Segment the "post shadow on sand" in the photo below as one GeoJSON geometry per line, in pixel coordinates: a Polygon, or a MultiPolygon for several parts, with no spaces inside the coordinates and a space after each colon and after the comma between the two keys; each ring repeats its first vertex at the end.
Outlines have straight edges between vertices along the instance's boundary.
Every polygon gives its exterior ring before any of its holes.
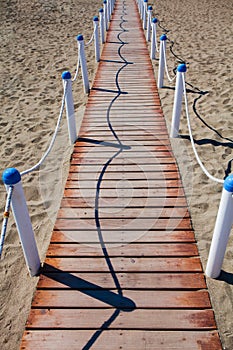
{"type": "MultiPolygon", "coordinates": [[[[203,139],[199,140],[193,139],[195,144],[200,145],[212,144],[214,146],[220,146],[229,148],[233,148],[233,143],[231,142],[222,142],[211,139],[203,139]]],[[[224,179],[231,174],[232,170],[232,167],[233,159],[232,159],[228,162],[227,167],[225,170],[225,174],[224,179]]],[[[179,135],[180,138],[185,139],[189,141],[190,141],[190,136],[188,135],[179,135]]]]}
{"type": "Polygon", "coordinates": [[[222,269],[220,275],[217,279],[217,280],[226,282],[227,283],[233,285],[233,273],[230,273],[223,270],[222,269]]]}

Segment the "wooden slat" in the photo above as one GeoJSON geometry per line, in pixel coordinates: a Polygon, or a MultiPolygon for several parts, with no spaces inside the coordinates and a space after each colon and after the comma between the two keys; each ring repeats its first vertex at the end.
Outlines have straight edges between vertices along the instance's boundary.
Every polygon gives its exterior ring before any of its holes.
{"type": "MultiPolygon", "coordinates": [[[[187,207],[186,197],[169,198],[165,198],[164,201],[161,201],[161,198],[152,197],[147,199],[143,198],[139,198],[135,197],[132,201],[125,203],[124,200],[120,201],[119,200],[112,205],[111,205],[107,202],[100,202],[99,208],[122,208],[122,206],[125,208],[136,208],[145,207],[145,203],[147,208],[154,208],[163,206],[164,207],[187,207]]],[[[61,208],[88,208],[90,205],[89,201],[88,203],[84,198],[63,198],[61,202],[61,208]]]]}
{"type": "MultiPolygon", "coordinates": [[[[156,218],[161,217],[165,218],[166,217],[170,218],[171,216],[176,217],[189,217],[189,213],[187,208],[153,208],[155,209],[149,208],[124,208],[120,209],[120,208],[109,207],[109,209],[103,209],[99,211],[100,217],[106,219],[106,218],[110,219],[114,215],[114,219],[125,218],[156,218]]],[[[68,218],[81,218],[79,219],[92,218],[93,216],[93,208],[85,208],[81,209],[69,208],[60,209],[58,213],[58,217],[63,219],[68,218]]]]}
{"type": "Polygon", "coordinates": [[[217,331],[209,331],[205,332],[201,331],[163,331],[155,332],[157,331],[123,330],[111,330],[102,332],[100,337],[98,337],[94,343],[93,338],[96,333],[92,330],[84,330],[80,331],[74,330],[39,330],[35,331],[27,331],[22,344],[22,350],[41,350],[41,344],[43,344],[43,350],[50,350],[54,348],[57,350],[62,350],[67,349],[71,350],[84,349],[85,346],[89,346],[94,350],[110,350],[110,344],[119,344],[119,348],[122,350],[150,349],[151,350],[178,350],[182,349],[189,350],[217,350],[221,349],[221,345],[217,331]]]}
{"type": "MultiPolygon", "coordinates": [[[[114,258],[115,257],[111,258],[111,263],[115,272],[167,272],[202,272],[202,268],[201,263],[199,257],[172,257],[153,258],[155,259],[144,257],[118,257],[114,258]]],[[[85,257],[81,258],[78,256],[74,257],[64,257],[46,258],[45,262],[47,271],[53,271],[55,268],[62,271],[77,272],[110,272],[104,257],[100,258],[91,258],[85,257]]]]}
{"type": "MultiPolygon", "coordinates": [[[[121,228],[127,230],[145,230],[146,233],[148,229],[170,230],[168,229],[190,229],[192,228],[190,219],[176,218],[160,218],[156,219],[146,218],[146,220],[141,218],[119,219],[101,219],[101,228],[104,229],[112,229],[112,230],[121,228]]],[[[55,226],[55,229],[62,230],[69,230],[84,229],[88,230],[96,228],[96,222],[94,218],[92,219],[86,219],[82,220],[76,219],[57,219],[55,226]]]]}
{"type": "MultiPolygon", "coordinates": [[[[182,189],[177,186],[174,188],[167,188],[165,185],[164,187],[148,189],[134,189],[133,195],[132,197],[132,192],[129,187],[128,191],[124,188],[120,188],[116,190],[114,189],[102,189],[100,195],[101,198],[126,198],[131,197],[129,198],[136,197],[134,198],[142,197],[146,198],[155,197],[159,198],[160,197],[164,198],[171,197],[177,197],[182,195],[183,193],[182,189]]],[[[95,190],[87,188],[82,189],[65,189],[64,193],[64,197],[74,198],[81,197],[91,197],[95,196],[95,190]]]]}
{"type": "MultiPolygon", "coordinates": [[[[140,245],[132,243],[130,244],[126,244],[121,246],[120,244],[115,244],[115,248],[113,243],[107,252],[110,257],[117,257],[121,256],[128,257],[141,257],[145,256],[149,257],[174,256],[198,256],[197,248],[196,244],[188,243],[161,244],[140,244],[140,245]]],[[[48,249],[47,256],[57,256],[55,257],[64,256],[66,257],[71,256],[80,256],[78,257],[87,256],[94,256],[101,257],[103,253],[101,248],[99,244],[93,245],[90,247],[82,244],[74,243],[72,244],[50,244],[48,249]]]]}
{"type": "Polygon", "coordinates": [[[107,326],[105,326],[107,320],[113,316],[114,310],[108,309],[69,309],[64,308],[60,309],[32,309],[27,324],[27,329],[44,329],[48,328],[59,329],[99,329],[100,326],[110,329],[127,329],[168,330],[176,330],[180,329],[185,330],[212,330],[216,328],[213,311],[208,309],[206,310],[183,310],[161,309],[157,310],[137,309],[132,309],[132,312],[120,312],[113,322],[107,326]]]}
{"type": "MultiPolygon", "coordinates": [[[[103,230],[104,239],[105,243],[124,243],[124,244],[133,242],[154,243],[163,243],[167,242],[176,243],[186,242],[195,243],[195,239],[192,231],[188,230],[183,231],[179,230],[163,231],[151,230],[147,232],[137,230],[129,231],[119,229],[116,233],[109,230],[103,230]]],[[[75,243],[73,242],[82,243],[94,243],[99,244],[99,238],[96,232],[96,229],[87,231],[83,230],[76,230],[64,231],[54,230],[51,239],[51,243],[75,243]]]]}
{"type": "MultiPolygon", "coordinates": [[[[71,290],[69,292],[66,290],[41,290],[36,292],[32,305],[33,308],[111,308],[116,307],[120,309],[125,306],[124,300],[116,291],[104,290],[96,290],[88,288],[90,289],[75,290],[77,291],[71,290]]],[[[147,291],[138,291],[128,290],[126,291],[122,289],[123,296],[133,301],[137,305],[137,309],[172,309],[176,308],[189,309],[206,309],[211,307],[208,292],[206,291],[147,291]]],[[[90,284],[87,280],[86,285],[90,284]]]]}
{"type": "MultiPolygon", "coordinates": [[[[118,273],[117,276],[122,289],[143,290],[148,289],[165,291],[166,290],[192,290],[205,289],[206,287],[205,279],[202,273],[147,273],[136,273],[118,273]]],[[[106,273],[70,273],[57,271],[54,267],[54,272],[45,272],[41,276],[37,288],[40,289],[76,289],[80,290],[85,289],[116,289],[112,276],[110,272],[106,273]]]]}
{"type": "MultiPolygon", "coordinates": [[[[173,171],[169,171],[146,172],[142,171],[139,167],[139,171],[130,172],[132,171],[126,172],[126,171],[121,173],[115,172],[109,172],[104,174],[104,181],[111,180],[111,181],[116,180],[120,181],[121,179],[130,180],[128,181],[135,180],[160,180],[162,184],[165,180],[174,179],[179,179],[178,173],[176,173],[173,171]]],[[[76,180],[80,181],[85,180],[91,180],[96,179],[97,174],[101,174],[102,166],[99,167],[91,171],[91,168],[83,166],[83,169],[86,171],[80,172],[70,171],[68,176],[68,180],[76,180]]],[[[178,194],[185,193],[180,189],[178,194]]],[[[159,198],[159,193],[156,197],[159,198]]]]}

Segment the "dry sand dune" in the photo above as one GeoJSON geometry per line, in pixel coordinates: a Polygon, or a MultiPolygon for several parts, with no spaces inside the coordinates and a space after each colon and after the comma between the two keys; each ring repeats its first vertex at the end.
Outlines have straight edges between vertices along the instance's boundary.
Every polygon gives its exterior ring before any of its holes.
{"type": "MultiPolygon", "coordinates": [[[[74,74],[77,58],[76,34],[82,33],[89,41],[93,27],[92,20],[103,2],[78,0],[58,1],[27,0],[9,1],[0,0],[1,74],[0,84],[1,104],[0,120],[1,136],[1,172],[7,167],[14,166],[21,171],[32,166],[41,158],[51,138],[59,112],[63,91],[61,77],[62,71],[69,70],[74,74]]],[[[168,30],[168,38],[174,42],[173,52],[188,63],[187,81],[207,94],[189,93],[190,109],[193,130],[197,148],[203,162],[211,174],[221,178],[232,171],[233,124],[232,119],[232,58],[233,54],[232,29],[232,2],[227,0],[167,0],[160,2],[152,1],[154,15],[160,20],[160,25],[168,30]],[[192,102],[197,98],[195,109],[204,122],[192,112],[192,102]]],[[[0,308],[1,350],[14,350],[18,349],[37,279],[32,279],[28,276],[14,223],[11,217],[4,250],[4,255],[0,265],[0,308]]],[[[66,162],[71,149],[68,145],[65,121],[63,122],[59,137],[50,156],[40,170],[23,178],[23,184],[42,260],[47,249],[61,191],[62,169],[66,169],[66,162]]],[[[181,138],[171,141],[183,176],[201,257],[205,268],[221,192],[221,186],[210,181],[201,171],[194,158],[189,140],[184,113],[181,119],[181,138]]],[[[232,233],[223,266],[224,273],[221,280],[215,281],[208,279],[209,286],[224,349],[233,350],[233,252],[233,238],[232,233]]],[[[165,116],[169,127],[171,117],[174,91],[168,87],[159,90],[165,116]]],[[[86,99],[81,82],[74,86],[74,96],[76,112],[80,122],[86,99]]],[[[87,57],[90,82],[92,81],[96,67],[93,49],[91,45],[87,50],[87,57]]],[[[177,64],[177,58],[168,51],[168,64],[170,72],[177,64]]],[[[1,211],[4,211],[5,191],[2,184],[0,194],[1,211]]],[[[156,78],[158,62],[154,61],[154,65],[156,78]]],[[[158,26],[158,36],[165,31],[158,26]]]]}

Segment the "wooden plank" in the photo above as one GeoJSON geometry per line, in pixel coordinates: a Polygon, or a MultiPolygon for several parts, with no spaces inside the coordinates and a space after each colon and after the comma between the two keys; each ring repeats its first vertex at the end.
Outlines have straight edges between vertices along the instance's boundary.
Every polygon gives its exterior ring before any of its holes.
{"type": "MultiPolygon", "coordinates": [[[[149,229],[165,230],[174,229],[186,229],[190,230],[192,227],[191,222],[189,218],[153,218],[147,218],[147,220],[141,218],[119,219],[115,219],[113,218],[109,219],[105,219],[100,217],[101,224],[101,228],[104,229],[112,230],[121,228],[123,230],[141,230],[145,232],[149,229]]],[[[88,230],[96,228],[96,222],[94,218],[90,219],[87,218],[82,220],[78,219],[58,219],[55,224],[55,229],[62,230],[74,230],[79,229],[88,230]]]]}
{"type": "MultiPolygon", "coordinates": [[[[165,256],[163,257],[171,256],[169,257],[184,256],[197,256],[198,254],[197,248],[196,244],[190,243],[158,244],[144,244],[142,243],[138,244],[133,243],[124,245],[116,244],[112,244],[108,249],[108,257],[118,257],[122,256],[127,257],[158,257],[165,256]]],[[[77,243],[63,244],[57,243],[59,244],[50,244],[47,253],[47,257],[69,257],[76,256],[80,257],[85,256],[99,257],[103,256],[103,252],[99,244],[89,246],[82,244],[77,243]]]]}
{"type": "MultiPolygon", "coordinates": [[[[120,228],[117,232],[113,232],[109,230],[103,230],[102,232],[104,236],[105,243],[123,243],[130,242],[157,243],[164,243],[168,242],[175,243],[186,243],[184,242],[194,243],[196,242],[192,231],[184,230],[186,231],[177,230],[179,231],[173,230],[169,231],[165,230],[163,231],[151,230],[146,232],[142,231],[132,230],[134,231],[125,231],[120,228]]],[[[54,230],[51,239],[51,243],[70,243],[74,242],[81,243],[99,243],[99,240],[96,229],[94,230],[88,230],[88,232],[84,230],[67,231],[54,230]]]]}
{"type": "MultiPolygon", "coordinates": [[[[168,180],[175,179],[179,178],[179,174],[170,170],[161,172],[162,171],[152,172],[153,171],[144,173],[141,168],[137,171],[125,171],[120,173],[116,172],[106,172],[104,175],[104,181],[110,180],[117,180],[126,179],[131,181],[136,180],[142,180],[147,179],[148,181],[153,180],[163,179],[168,180]]],[[[99,174],[101,170],[97,169],[97,172],[93,171],[91,173],[91,168],[86,168],[90,170],[88,171],[84,171],[83,173],[79,172],[74,169],[71,169],[75,171],[70,171],[68,176],[68,180],[76,180],[80,181],[85,180],[91,180],[96,178],[95,174],[99,174]]],[[[184,196],[184,193],[180,187],[179,194],[180,195],[183,193],[184,196]]],[[[158,196],[159,198],[159,194],[158,192],[158,196]]]]}
{"type": "MultiPolygon", "coordinates": [[[[121,188],[129,189],[130,188],[132,192],[135,189],[148,189],[148,191],[153,188],[153,189],[160,188],[168,187],[172,188],[183,187],[181,180],[175,179],[166,180],[160,178],[160,180],[133,180],[130,181],[126,179],[120,179],[109,181],[104,181],[100,189],[115,189],[117,190],[121,188]]],[[[76,189],[78,188],[97,189],[98,179],[85,179],[83,176],[79,181],[75,180],[70,180],[66,182],[65,187],[67,189],[76,189]]]]}
{"type": "Polygon", "coordinates": [[[67,309],[32,309],[27,322],[27,329],[44,329],[48,328],[57,329],[99,329],[100,325],[104,329],[119,329],[160,330],[212,330],[216,329],[213,311],[209,309],[205,310],[186,310],[160,309],[158,310],[136,309],[131,312],[119,312],[119,314],[110,309],[84,309],[86,310],[79,309],[67,309]],[[105,323],[111,318],[113,318],[110,324],[105,323]],[[113,313],[117,315],[114,320],[113,313]]]}
{"type": "MultiPolygon", "coordinates": [[[[113,217],[115,218],[145,218],[150,218],[165,217],[170,218],[171,216],[176,217],[189,217],[189,213],[187,208],[163,208],[163,204],[161,200],[161,207],[159,208],[118,208],[110,207],[106,209],[99,210],[100,217],[104,219],[113,217]]],[[[56,216],[60,219],[71,218],[78,218],[82,219],[89,218],[93,218],[94,213],[93,212],[93,208],[67,208],[58,210],[58,216],[56,216]]]]}
{"type": "MultiPolygon", "coordinates": [[[[110,172],[114,172],[119,174],[119,179],[121,173],[134,172],[138,172],[142,173],[149,172],[154,172],[159,171],[161,175],[166,172],[171,171],[169,172],[174,172],[175,168],[176,167],[172,164],[164,164],[163,168],[165,169],[163,170],[162,171],[161,164],[143,164],[141,167],[140,164],[134,164],[112,165],[110,164],[107,168],[109,174],[110,172]]],[[[90,167],[86,167],[81,164],[79,165],[71,165],[70,167],[70,171],[73,172],[90,172],[91,168],[90,167]]],[[[103,164],[98,164],[100,165],[96,168],[94,163],[94,171],[102,171],[102,168],[105,164],[105,162],[101,163],[103,164]]]]}
{"type": "MultiPolygon", "coordinates": [[[[117,258],[112,257],[111,262],[115,273],[122,272],[167,272],[203,272],[201,264],[199,257],[172,257],[154,258],[154,259],[143,257],[142,258],[136,257],[115,257],[117,258]]],[[[56,258],[45,258],[46,267],[47,271],[53,271],[55,268],[62,271],[77,272],[110,272],[106,262],[105,258],[84,258],[86,257],[81,258],[77,256],[76,257],[56,258]]]]}
{"type": "MultiPolygon", "coordinates": [[[[146,150],[150,150],[150,146],[153,150],[158,151],[171,151],[171,147],[169,144],[165,146],[162,142],[161,143],[156,145],[153,140],[149,141],[144,141],[143,144],[135,143],[137,142],[132,142],[132,145],[128,144],[123,146],[128,146],[128,149],[130,149],[130,151],[126,152],[126,149],[119,158],[127,158],[131,153],[132,152],[138,152],[142,151],[142,147],[145,147],[146,150]]],[[[97,147],[98,146],[105,147],[105,143],[100,141],[99,145],[97,140],[96,144],[94,144],[94,141],[91,145],[84,142],[80,142],[79,140],[77,147],[77,151],[90,151],[90,147],[95,148],[97,152],[96,146],[97,147]],[[88,149],[85,147],[89,147],[88,149]]],[[[156,158],[156,154],[152,153],[154,154],[149,154],[146,159],[152,159],[156,158]]],[[[114,148],[121,148],[116,144],[112,144],[113,149],[114,148]]]]}
{"type": "MultiPolygon", "coordinates": [[[[89,289],[75,290],[38,290],[35,295],[32,305],[33,308],[112,308],[117,308],[121,309],[122,307],[127,306],[124,300],[124,298],[127,298],[131,300],[137,305],[137,309],[172,309],[176,308],[189,309],[204,309],[211,308],[208,291],[204,290],[198,291],[150,291],[121,290],[124,297],[122,298],[116,291],[106,290],[96,290],[88,288],[89,289]]],[[[84,280],[83,283],[86,282],[87,288],[91,283],[88,281],[84,280]]]]}
{"type": "MultiPolygon", "coordinates": [[[[99,208],[136,208],[145,208],[145,204],[147,208],[154,208],[163,206],[164,208],[167,207],[173,208],[174,207],[187,207],[186,197],[166,198],[162,201],[161,198],[151,197],[153,198],[140,198],[134,197],[132,201],[124,201],[124,198],[121,202],[119,199],[112,204],[104,201],[100,201],[99,208]]],[[[89,207],[93,208],[94,206],[89,201],[88,203],[84,198],[63,198],[60,207],[63,208],[85,208],[89,207]]]]}
{"type": "Polygon", "coordinates": [[[94,341],[93,337],[96,333],[91,330],[84,330],[80,331],[74,330],[39,330],[35,331],[26,331],[24,337],[21,350],[41,350],[41,344],[43,344],[43,350],[50,350],[54,348],[57,350],[62,350],[67,349],[72,350],[83,349],[88,347],[94,350],[109,350],[109,344],[117,344],[118,348],[122,350],[137,350],[141,349],[156,350],[178,350],[182,349],[189,350],[218,350],[222,349],[217,331],[182,331],[159,331],[123,330],[109,330],[101,333],[101,335],[94,341]]]}
{"type": "MultiPolygon", "coordinates": [[[[144,152],[140,153],[133,153],[129,155],[125,155],[121,157],[114,158],[112,161],[112,165],[118,165],[122,166],[131,165],[142,165],[143,169],[138,169],[138,171],[144,171],[144,165],[157,165],[157,171],[160,171],[160,173],[164,173],[164,177],[168,171],[176,173],[176,178],[179,178],[179,174],[177,172],[177,167],[173,157],[152,157],[148,158],[144,152]]],[[[82,152],[78,152],[78,148],[73,154],[71,161],[71,165],[97,165],[100,167],[105,164],[105,161],[109,160],[114,153],[108,153],[100,154],[94,151],[94,149],[90,148],[89,152],[84,153],[82,152]]],[[[120,171],[119,176],[120,178],[120,171]]]]}
{"type": "MultiPolygon", "coordinates": [[[[205,279],[202,273],[136,273],[118,273],[117,276],[120,285],[122,289],[143,290],[151,289],[156,290],[192,290],[205,289],[206,287],[205,279]]],[[[40,277],[37,287],[37,289],[79,289],[77,290],[86,289],[96,289],[100,288],[107,289],[116,289],[112,276],[110,272],[100,273],[70,273],[58,271],[54,268],[54,272],[48,272],[45,268],[40,277]],[[88,286],[86,282],[89,282],[88,286]]]]}
{"type": "MultiPolygon", "coordinates": [[[[173,188],[167,188],[164,183],[164,186],[156,189],[152,188],[146,189],[135,189],[132,195],[132,190],[127,191],[123,188],[119,188],[117,191],[112,189],[101,189],[100,198],[130,198],[145,197],[143,198],[154,197],[158,198],[160,197],[164,198],[171,197],[177,197],[183,195],[183,189],[179,187],[173,188]]],[[[84,193],[84,189],[65,189],[64,193],[64,197],[68,197],[72,198],[83,197],[87,198],[90,197],[95,197],[95,190],[87,188],[84,193]]]]}

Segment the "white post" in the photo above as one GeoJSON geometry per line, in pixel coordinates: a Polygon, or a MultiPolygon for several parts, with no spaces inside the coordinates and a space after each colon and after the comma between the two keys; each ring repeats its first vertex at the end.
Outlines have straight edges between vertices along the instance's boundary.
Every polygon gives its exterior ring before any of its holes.
{"type": "Polygon", "coordinates": [[[107,12],[108,22],[110,22],[111,16],[111,0],[107,0],[107,12]]]}
{"type": "Polygon", "coordinates": [[[147,26],[147,6],[148,0],[144,0],[143,9],[143,29],[146,30],[147,26]]]}
{"type": "Polygon", "coordinates": [[[141,16],[141,0],[137,0],[138,8],[139,13],[141,16]]]}
{"type": "Polygon", "coordinates": [[[105,32],[104,17],[104,11],[102,7],[99,11],[99,15],[100,27],[100,33],[101,43],[104,44],[105,40],[105,32]]]}
{"type": "Polygon", "coordinates": [[[98,21],[99,21],[97,16],[96,15],[93,19],[94,27],[94,35],[95,49],[95,53],[96,61],[99,62],[100,60],[100,55],[99,38],[98,25],[98,21]]]}
{"type": "Polygon", "coordinates": [[[40,260],[37,247],[33,230],[31,222],[29,215],[24,193],[21,182],[21,176],[18,170],[14,168],[7,168],[3,173],[2,178],[5,185],[8,191],[9,186],[14,186],[11,203],[12,210],[15,220],[19,236],[21,242],[26,263],[31,276],[34,276],[38,274],[40,269],[40,260]]]}
{"type": "Polygon", "coordinates": [[[88,73],[87,68],[85,52],[84,46],[84,42],[83,37],[82,35],[78,35],[77,38],[78,43],[79,47],[80,57],[80,61],[82,73],[83,82],[84,86],[84,91],[85,93],[89,93],[90,88],[89,87],[88,73]]]}
{"type": "Polygon", "coordinates": [[[178,136],[180,120],[181,109],[182,105],[182,100],[184,89],[182,78],[182,73],[186,73],[186,65],[184,64],[180,64],[177,68],[177,73],[176,82],[175,93],[173,109],[172,119],[170,135],[171,138],[174,138],[178,136]]]}
{"type": "Polygon", "coordinates": [[[148,7],[148,11],[147,26],[147,40],[149,43],[151,36],[151,24],[152,10],[153,10],[152,6],[150,6],[148,7]]]}
{"type": "Polygon", "coordinates": [[[166,42],[167,38],[165,34],[164,34],[160,36],[160,53],[159,62],[158,79],[158,88],[162,88],[163,86],[164,72],[165,68],[165,64],[166,56],[165,58],[166,52],[166,42]]]}
{"type": "Polygon", "coordinates": [[[107,4],[107,0],[104,0],[103,3],[104,13],[104,17],[105,29],[107,32],[108,28],[108,11],[107,4]]]}
{"type": "Polygon", "coordinates": [[[114,7],[114,0],[111,0],[111,15],[113,13],[114,7]]]}
{"type": "Polygon", "coordinates": [[[212,278],[216,278],[220,275],[226,249],[233,221],[233,175],[230,175],[225,179],[223,187],[221,199],[220,203],[214,231],[207,264],[206,269],[206,275],[212,278]]]}
{"type": "Polygon", "coordinates": [[[156,23],[158,22],[157,18],[153,18],[152,21],[151,25],[152,29],[151,46],[151,58],[152,60],[155,59],[156,55],[156,23]]]}
{"type": "Polygon", "coordinates": [[[141,19],[143,19],[144,5],[144,0],[140,0],[140,9],[141,19]]]}
{"type": "Polygon", "coordinates": [[[65,102],[66,106],[66,113],[68,129],[70,144],[72,145],[76,142],[77,138],[76,124],[75,117],[74,104],[73,99],[72,88],[71,73],[68,71],[63,71],[62,75],[64,90],[64,92],[66,88],[65,102]]]}

